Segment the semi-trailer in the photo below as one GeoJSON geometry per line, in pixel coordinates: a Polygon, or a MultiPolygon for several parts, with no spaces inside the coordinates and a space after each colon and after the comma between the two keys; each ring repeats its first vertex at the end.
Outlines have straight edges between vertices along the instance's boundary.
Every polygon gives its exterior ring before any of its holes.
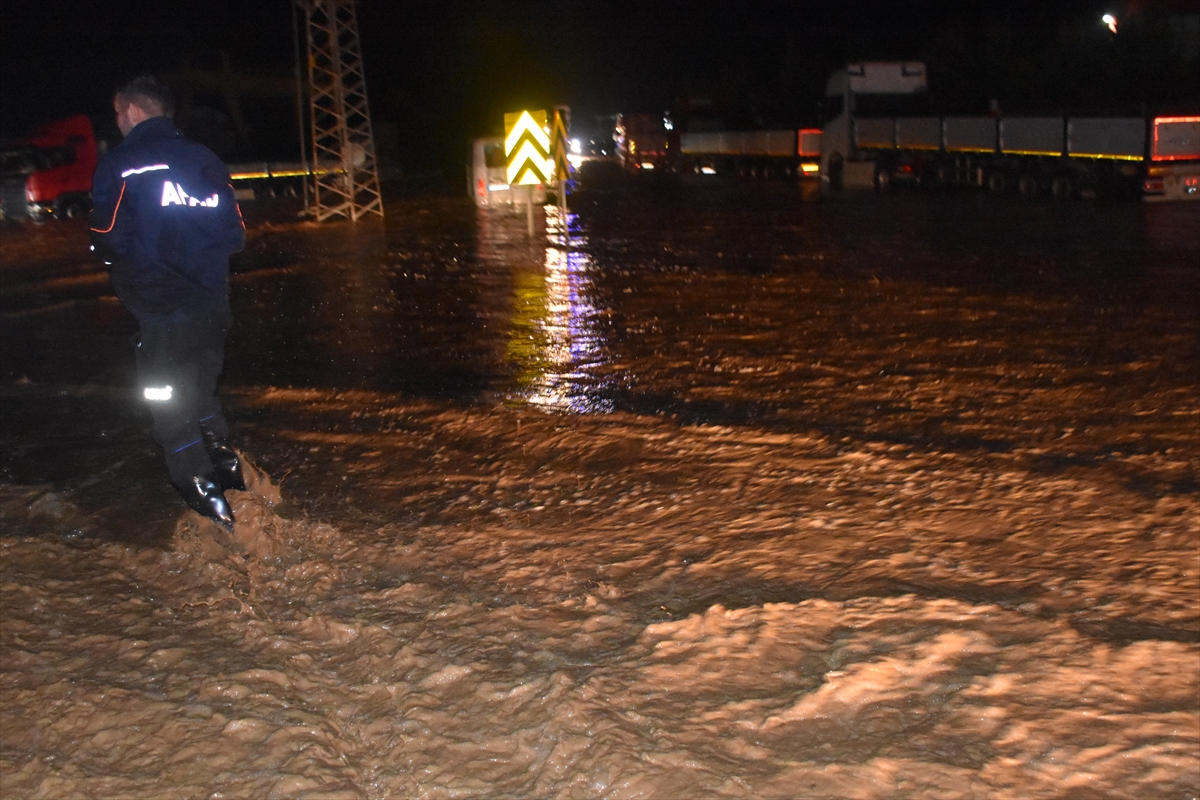
{"type": "Polygon", "coordinates": [[[1017,191],[1025,195],[1047,194],[1064,199],[1080,195],[1124,194],[1153,199],[1200,199],[1200,115],[1160,115],[1145,117],[1085,116],[1031,116],[992,114],[984,116],[944,116],[910,113],[922,103],[927,88],[924,63],[916,62],[859,62],[833,73],[826,87],[827,103],[835,112],[822,130],[821,181],[831,188],[859,185],[886,189],[901,181],[927,186],[973,185],[998,193],[1017,191]]]}

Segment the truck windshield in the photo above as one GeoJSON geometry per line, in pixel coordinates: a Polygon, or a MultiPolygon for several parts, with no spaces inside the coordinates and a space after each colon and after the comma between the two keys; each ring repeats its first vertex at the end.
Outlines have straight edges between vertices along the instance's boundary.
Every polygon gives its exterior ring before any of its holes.
{"type": "Polygon", "coordinates": [[[33,145],[20,145],[7,148],[0,152],[0,176],[9,177],[26,175],[39,171],[72,164],[77,159],[74,147],[37,147],[33,145]]]}
{"type": "Polygon", "coordinates": [[[503,144],[489,144],[484,147],[484,155],[487,168],[505,168],[507,163],[503,144]]]}
{"type": "Polygon", "coordinates": [[[73,164],[76,159],[76,152],[74,147],[66,146],[61,147],[43,148],[39,148],[38,159],[40,169],[46,169],[73,164]]]}
{"type": "Polygon", "coordinates": [[[820,122],[822,126],[842,115],[845,109],[845,101],[842,95],[825,96],[820,103],[819,112],[820,122]]]}
{"type": "Polygon", "coordinates": [[[4,148],[0,153],[0,176],[9,177],[27,174],[35,170],[36,147],[31,146],[17,146],[4,148]]]}

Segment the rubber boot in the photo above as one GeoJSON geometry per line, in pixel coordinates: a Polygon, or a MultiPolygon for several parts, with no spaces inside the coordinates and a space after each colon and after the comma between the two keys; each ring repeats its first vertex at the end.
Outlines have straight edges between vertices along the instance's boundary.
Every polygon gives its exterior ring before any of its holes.
{"type": "Polygon", "coordinates": [[[246,487],[243,474],[241,468],[240,457],[234,449],[226,445],[215,445],[207,449],[216,471],[216,476],[222,490],[232,490],[245,491],[246,487]]]}
{"type": "Polygon", "coordinates": [[[194,511],[216,522],[228,530],[233,530],[234,519],[232,510],[217,482],[217,476],[206,477],[195,476],[183,484],[174,484],[187,505],[194,511]]]}
{"type": "Polygon", "coordinates": [[[245,491],[246,487],[241,467],[240,457],[234,449],[224,442],[203,423],[201,427],[205,448],[216,470],[216,476],[222,490],[232,490],[245,491]]]}

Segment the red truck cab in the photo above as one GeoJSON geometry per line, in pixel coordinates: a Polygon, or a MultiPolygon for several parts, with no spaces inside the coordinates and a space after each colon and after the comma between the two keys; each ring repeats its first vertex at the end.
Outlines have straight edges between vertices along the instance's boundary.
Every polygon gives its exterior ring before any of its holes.
{"type": "Polygon", "coordinates": [[[8,143],[0,150],[0,214],[7,219],[44,219],[51,216],[62,218],[84,216],[90,209],[92,177],[98,162],[98,152],[92,123],[85,114],[40,124],[24,139],[8,143]]]}
{"type": "Polygon", "coordinates": [[[641,170],[670,169],[679,148],[679,139],[668,119],[660,115],[644,114],[618,115],[613,137],[622,166],[629,172],[636,172],[641,170]]]}

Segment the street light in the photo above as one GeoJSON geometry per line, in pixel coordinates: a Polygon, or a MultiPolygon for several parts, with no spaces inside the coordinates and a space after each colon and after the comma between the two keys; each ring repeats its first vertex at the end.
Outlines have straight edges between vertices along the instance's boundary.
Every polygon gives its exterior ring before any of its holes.
{"type": "Polygon", "coordinates": [[[1101,21],[1105,24],[1112,34],[1117,34],[1117,19],[1111,14],[1104,14],[1101,21]]]}

